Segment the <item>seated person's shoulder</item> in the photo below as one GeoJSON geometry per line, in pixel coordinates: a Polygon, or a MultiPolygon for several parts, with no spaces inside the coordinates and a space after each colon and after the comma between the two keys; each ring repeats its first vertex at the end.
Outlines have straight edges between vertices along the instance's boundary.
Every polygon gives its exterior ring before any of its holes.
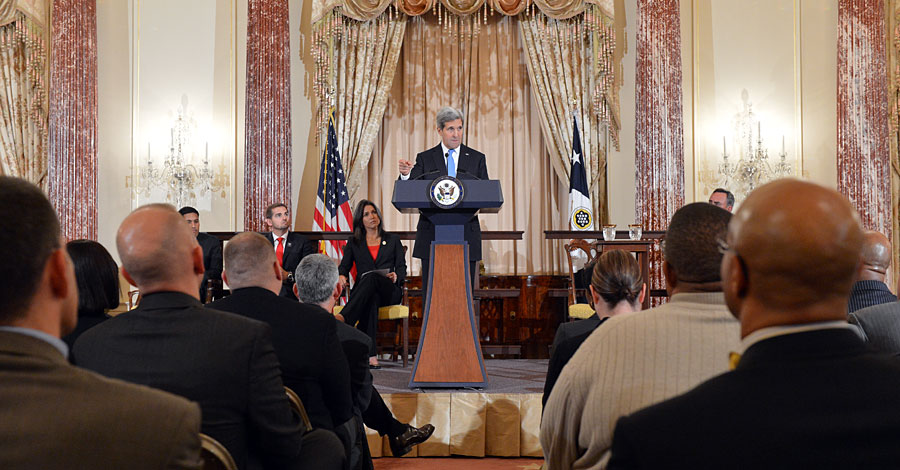
{"type": "MultiPolygon", "coordinates": [[[[157,421],[154,417],[167,414],[173,423],[178,419],[189,422],[196,422],[199,426],[200,416],[199,407],[194,403],[184,398],[161,390],[116,379],[108,378],[96,373],[75,367],[73,367],[74,373],[83,389],[87,390],[86,397],[92,397],[103,409],[105,415],[126,418],[142,417],[142,423],[147,423],[147,420],[157,421]]],[[[166,421],[165,417],[158,421],[166,421]]]]}

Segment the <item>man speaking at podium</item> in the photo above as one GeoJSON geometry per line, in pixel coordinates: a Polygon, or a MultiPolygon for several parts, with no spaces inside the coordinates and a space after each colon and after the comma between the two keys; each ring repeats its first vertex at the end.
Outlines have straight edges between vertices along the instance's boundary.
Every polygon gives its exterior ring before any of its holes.
{"type": "MultiPolygon", "coordinates": [[[[461,144],[463,129],[462,114],[454,108],[444,107],[436,115],[436,129],[441,138],[440,144],[417,154],[415,164],[402,158],[399,162],[400,180],[417,179],[432,180],[441,176],[449,175],[461,179],[474,179],[485,180],[489,179],[484,154],[461,144]]],[[[426,211],[420,211],[413,256],[422,260],[423,293],[426,288],[429,270],[430,245],[435,238],[434,225],[428,220],[426,211]]],[[[480,223],[476,214],[465,225],[464,236],[469,246],[469,269],[473,285],[478,273],[476,266],[482,255],[480,223]]]]}

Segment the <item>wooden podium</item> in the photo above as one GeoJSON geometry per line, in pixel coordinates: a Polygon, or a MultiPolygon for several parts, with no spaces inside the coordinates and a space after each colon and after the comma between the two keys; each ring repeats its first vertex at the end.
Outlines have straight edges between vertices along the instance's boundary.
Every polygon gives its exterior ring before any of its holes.
{"type": "Polygon", "coordinates": [[[435,225],[435,239],[430,248],[430,270],[427,282],[427,297],[424,301],[424,315],[418,348],[409,384],[410,388],[444,387],[449,388],[484,388],[488,385],[475,318],[470,280],[468,246],[464,238],[464,225],[478,212],[497,212],[504,201],[499,180],[452,180],[462,187],[461,199],[450,208],[442,208],[434,202],[432,195],[439,180],[421,180],[395,181],[392,203],[397,209],[405,213],[421,211],[421,217],[426,217],[435,225]]]}

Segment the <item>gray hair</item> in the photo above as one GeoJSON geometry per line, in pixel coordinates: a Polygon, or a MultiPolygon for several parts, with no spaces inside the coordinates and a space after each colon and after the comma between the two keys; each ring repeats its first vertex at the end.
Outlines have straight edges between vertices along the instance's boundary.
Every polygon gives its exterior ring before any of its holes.
{"type": "Polygon", "coordinates": [[[443,129],[446,123],[452,121],[459,119],[460,120],[464,120],[461,112],[451,107],[442,107],[438,112],[436,116],[436,121],[437,129],[443,129]]]}
{"type": "Polygon", "coordinates": [[[305,256],[295,270],[295,281],[298,289],[298,297],[300,301],[306,303],[321,304],[331,296],[339,279],[338,269],[333,260],[326,255],[317,253],[305,256]]]}

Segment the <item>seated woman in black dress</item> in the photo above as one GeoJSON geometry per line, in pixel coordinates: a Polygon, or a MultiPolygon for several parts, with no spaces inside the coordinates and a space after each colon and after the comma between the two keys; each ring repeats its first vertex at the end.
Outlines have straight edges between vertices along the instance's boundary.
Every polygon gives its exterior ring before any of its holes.
{"type": "Polygon", "coordinates": [[[339,268],[340,279],[346,286],[351,268],[356,264],[356,282],[351,292],[349,301],[341,312],[347,324],[355,325],[372,339],[372,348],[370,352],[370,366],[378,367],[375,351],[378,307],[400,303],[402,296],[401,286],[406,276],[406,265],[405,254],[398,236],[384,232],[380,211],[372,201],[361,200],[355,209],[353,220],[353,235],[348,239],[339,268]],[[374,271],[386,269],[386,274],[374,271]]]}
{"type": "Polygon", "coordinates": [[[69,255],[72,260],[78,289],[78,319],[76,328],[69,334],[62,338],[71,349],[78,336],[85,331],[107,319],[106,311],[117,308],[119,304],[119,286],[118,267],[112,257],[102,245],[94,241],[88,240],[74,240],[67,243],[66,248],[69,255]]]}
{"type": "Polygon", "coordinates": [[[641,269],[634,256],[622,250],[614,250],[603,253],[594,263],[589,289],[596,314],[589,318],[560,325],[559,331],[555,339],[547,372],[542,400],[545,405],[555,383],[567,363],[586,339],[607,319],[612,316],[639,311],[646,294],[646,285],[642,280],[641,269]]]}

